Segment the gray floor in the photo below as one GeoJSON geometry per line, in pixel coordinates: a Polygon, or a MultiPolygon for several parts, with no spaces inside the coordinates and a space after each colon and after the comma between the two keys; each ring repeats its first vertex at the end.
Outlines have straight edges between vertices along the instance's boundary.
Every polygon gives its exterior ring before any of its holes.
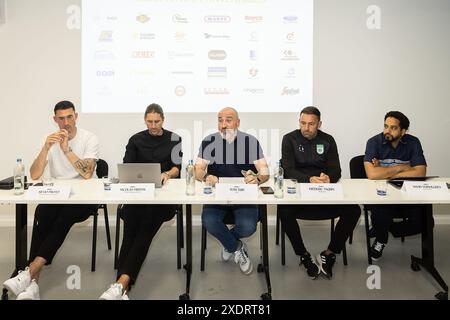
{"type": "MultiPolygon", "coordinates": [[[[442,290],[427,272],[413,272],[410,268],[410,254],[420,255],[420,237],[410,237],[402,244],[399,239],[391,239],[382,259],[378,262],[381,272],[381,289],[369,290],[366,283],[371,274],[367,274],[367,259],[365,245],[364,227],[358,226],[355,232],[353,245],[347,245],[349,265],[344,267],[340,255],[333,270],[335,275],[332,280],[321,278],[314,280],[309,279],[298,261],[288,241],[286,254],[287,260],[286,266],[281,266],[279,246],[275,246],[275,228],[269,227],[269,252],[273,299],[434,299],[434,294],[442,290]]],[[[84,226],[73,228],[54,261],[53,265],[48,267],[43,271],[40,282],[41,299],[97,299],[115,278],[113,267],[113,252],[106,249],[104,228],[99,228],[97,266],[97,272],[90,273],[91,227],[84,226]],[[81,288],[70,290],[66,283],[72,280],[67,272],[68,266],[80,266],[81,274],[81,288]]],[[[191,289],[191,299],[259,299],[260,294],[266,291],[264,275],[254,272],[249,276],[244,276],[233,262],[225,263],[220,260],[220,245],[209,235],[206,265],[205,272],[199,272],[200,258],[200,227],[194,227],[193,249],[194,261],[191,289]]],[[[152,245],[135,287],[130,293],[130,299],[178,299],[179,294],[184,293],[185,283],[185,271],[176,269],[176,229],[172,226],[166,226],[161,229],[152,245]]],[[[450,283],[450,259],[449,255],[450,225],[438,225],[435,229],[435,263],[444,280],[450,283]]],[[[12,270],[14,258],[14,229],[3,227],[0,231],[0,279],[6,279],[12,270]]],[[[312,253],[317,254],[326,246],[329,239],[329,228],[324,226],[303,226],[303,231],[308,249],[312,253]]],[[[250,255],[256,266],[259,260],[259,232],[248,239],[250,255]]]]}

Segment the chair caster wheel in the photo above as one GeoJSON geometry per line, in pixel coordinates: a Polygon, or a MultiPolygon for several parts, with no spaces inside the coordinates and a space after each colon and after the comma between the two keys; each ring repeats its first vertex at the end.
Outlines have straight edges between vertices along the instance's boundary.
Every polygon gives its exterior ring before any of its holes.
{"type": "Polygon", "coordinates": [[[272,298],[271,293],[265,293],[261,295],[262,300],[272,300],[272,298]]]}
{"type": "Polygon", "coordinates": [[[260,273],[264,272],[264,268],[262,264],[258,264],[257,268],[257,272],[260,273]]]}
{"type": "Polygon", "coordinates": [[[436,294],[435,297],[436,299],[441,300],[448,300],[448,292],[440,292],[436,294]]]}
{"type": "Polygon", "coordinates": [[[421,270],[420,266],[417,262],[413,261],[412,263],[411,261],[411,269],[416,272],[417,272],[421,270]]]}

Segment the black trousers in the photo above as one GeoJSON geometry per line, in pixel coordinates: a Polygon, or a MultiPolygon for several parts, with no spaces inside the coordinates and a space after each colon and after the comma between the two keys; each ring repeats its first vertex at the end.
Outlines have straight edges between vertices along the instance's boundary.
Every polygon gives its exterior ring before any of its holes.
{"type": "Polygon", "coordinates": [[[72,226],[76,223],[84,221],[98,208],[98,205],[93,205],[55,204],[49,205],[38,205],[35,212],[35,222],[33,226],[32,238],[31,242],[29,262],[31,262],[38,256],[47,260],[46,265],[51,263],[57,251],[61,246],[72,226]]]}
{"type": "Polygon", "coordinates": [[[422,217],[425,211],[425,205],[370,205],[372,225],[373,231],[377,241],[386,244],[388,241],[388,230],[392,233],[394,237],[407,236],[421,233],[422,223],[422,217]],[[406,218],[406,222],[394,222],[393,218],[406,218]]]}
{"type": "Polygon", "coordinates": [[[278,210],[279,216],[283,227],[292,245],[296,255],[302,255],[307,252],[301,234],[299,225],[296,219],[313,220],[322,220],[335,218],[339,217],[339,221],[336,225],[333,235],[327,248],[337,254],[341,252],[349,236],[350,236],[358,221],[361,213],[361,208],[357,205],[279,205],[278,210]]]}
{"type": "Polygon", "coordinates": [[[145,261],[151,242],[163,223],[172,219],[175,215],[176,205],[124,205],[121,217],[124,221],[124,231],[123,238],[118,260],[118,268],[117,279],[124,274],[128,275],[131,279],[130,286],[134,284],[144,261],[145,261]]]}

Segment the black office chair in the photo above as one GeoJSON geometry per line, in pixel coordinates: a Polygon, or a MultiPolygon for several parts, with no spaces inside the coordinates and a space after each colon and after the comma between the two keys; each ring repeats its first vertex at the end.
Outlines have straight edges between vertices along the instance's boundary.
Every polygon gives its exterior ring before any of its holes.
{"type": "MultiPolygon", "coordinates": [[[[278,246],[278,237],[281,236],[281,263],[284,267],[285,263],[285,233],[282,225],[280,220],[280,216],[278,211],[278,207],[277,205],[276,226],[276,230],[277,236],[276,234],[277,239],[276,243],[278,246]]],[[[344,244],[344,247],[342,251],[343,255],[343,261],[344,265],[348,265],[346,247],[344,244]]],[[[330,238],[332,237],[335,229],[335,218],[331,218],[331,223],[330,238]]]]}
{"type": "MultiPolygon", "coordinates": [[[[364,155],[360,155],[352,158],[349,163],[350,169],[350,175],[352,179],[367,179],[367,177],[364,166],[364,155]]],[[[370,205],[363,205],[365,224],[366,237],[366,241],[368,257],[368,263],[372,265],[372,260],[370,256],[370,246],[369,223],[369,219],[368,212],[372,210],[370,205]]],[[[405,238],[406,237],[402,236],[400,241],[404,242],[405,238]]],[[[403,221],[407,220],[403,216],[403,221]]]]}
{"type": "MultiPolygon", "coordinates": [[[[177,269],[181,269],[181,250],[184,246],[183,222],[183,206],[179,205],[176,209],[177,229],[177,269]]],[[[116,228],[115,241],[114,264],[114,269],[118,269],[118,262],[120,230],[120,220],[121,220],[120,216],[123,209],[123,205],[122,204],[118,206],[116,214],[116,228]]]]}
{"type": "MultiPolygon", "coordinates": [[[[105,229],[106,233],[108,250],[111,250],[111,241],[109,225],[108,212],[106,204],[100,204],[95,212],[93,212],[94,221],[93,222],[93,227],[92,250],[92,254],[91,271],[94,272],[96,267],[96,252],[97,230],[97,226],[98,210],[103,209],[104,213],[105,225],[105,229]]],[[[98,159],[97,164],[96,170],[96,174],[98,178],[107,177],[108,175],[109,169],[108,165],[106,161],[102,159],[98,159]]]]}

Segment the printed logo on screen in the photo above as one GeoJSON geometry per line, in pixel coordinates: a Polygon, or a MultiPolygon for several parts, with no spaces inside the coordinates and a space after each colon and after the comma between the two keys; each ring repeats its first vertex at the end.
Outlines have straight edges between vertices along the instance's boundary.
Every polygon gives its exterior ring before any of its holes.
{"type": "Polygon", "coordinates": [[[225,60],[227,56],[226,51],[222,50],[210,50],[208,53],[208,58],[211,60],[225,60]]]}
{"type": "Polygon", "coordinates": [[[116,58],[113,52],[105,50],[100,50],[95,52],[94,59],[96,61],[111,61],[116,59],[116,58]]]}
{"type": "Polygon", "coordinates": [[[178,42],[184,42],[186,39],[187,38],[187,34],[185,32],[177,31],[179,32],[175,32],[174,37],[175,41],[178,42]]]}
{"type": "Polygon", "coordinates": [[[113,31],[109,30],[105,30],[100,33],[98,41],[101,42],[113,42],[113,31]]]}
{"type": "Polygon", "coordinates": [[[209,23],[230,23],[231,21],[231,17],[227,15],[206,15],[208,16],[204,16],[204,22],[209,23]]]}
{"type": "Polygon", "coordinates": [[[230,35],[222,34],[216,34],[204,33],[205,40],[206,39],[218,39],[229,40],[231,38],[230,35]]]}
{"type": "Polygon", "coordinates": [[[156,37],[155,33],[134,33],[133,36],[134,39],[141,40],[155,40],[156,37]]]}
{"type": "Polygon", "coordinates": [[[115,71],[113,70],[100,70],[96,72],[96,76],[99,77],[114,77],[115,75],[115,71]]]}
{"type": "Polygon", "coordinates": [[[168,51],[168,58],[171,59],[176,59],[191,58],[195,56],[195,53],[193,52],[188,52],[168,51]]]}
{"type": "Polygon", "coordinates": [[[296,69],[292,67],[290,68],[288,68],[286,72],[285,78],[291,79],[296,78],[296,69]]]}
{"type": "Polygon", "coordinates": [[[136,21],[143,24],[148,23],[151,19],[150,17],[145,14],[141,14],[136,17],[136,21]]]}
{"type": "Polygon", "coordinates": [[[171,75],[180,76],[184,76],[193,75],[194,73],[193,71],[187,70],[174,70],[170,72],[171,75]]]}
{"type": "Polygon", "coordinates": [[[172,21],[175,23],[188,23],[188,19],[179,14],[174,14],[172,17],[172,21]]]}
{"type": "Polygon", "coordinates": [[[205,88],[204,91],[205,95],[229,95],[230,93],[231,92],[227,89],[229,88],[205,88]]]}
{"type": "Polygon", "coordinates": [[[209,78],[226,78],[227,76],[227,68],[225,67],[208,67],[207,72],[208,79],[209,78]]]}
{"type": "Polygon", "coordinates": [[[150,59],[155,58],[155,51],[133,51],[132,54],[132,58],[135,59],[150,59]]]}
{"type": "Polygon", "coordinates": [[[298,88],[292,88],[284,87],[282,90],[281,95],[284,96],[289,96],[296,95],[300,94],[300,89],[298,88]]]}
{"type": "Polygon", "coordinates": [[[286,42],[289,43],[296,43],[296,36],[294,32],[291,32],[287,34],[286,37],[286,42]]]}
{"type": "Polygon", "coordinates": [[[249,37],[249,41],[252,42],[258,42],[259,40],[259,36],[257,32],[255,31],[254,31],[250,33],[249,37]]]}
{"type": "Polygon", "coordinates": [[[244,19],[245,22],[248,23],[259,23],[263,22],[264,19],[263,16],[245,16],[244,19]]]}
{"type": "Polygon", "coordinates": [[[259,71],[257,68],[250,68],[248,72],[249,76],[249,79],[257,79],[258,77],[257,78],[259,71]]]}
{"type": "Polygon", "coordinates": [[[285,61],[295,61],[300,59],[298,57],[293,50],[284,50],[283,53],[283,55],[281,59],[285,61]]]}
{"type": "Polygon", "coordinates": [[[186,93],[186,88],[184,86],[180,85],[176,87],[175,88],[174,92],[176,96],[181,97],[185,95],[186,93]]]}
{"type": "Polygon", "coordinates": [[[264,88],[244,88],[244,93],[248,93],[256,95],[259,94],[264,94],[265,90],[264,88]]]}
{"type": "Polygon", "coordinates": [[[283,22],[286,23],[297,23],[298,21],[298,17],[296,16],[284,16],[283,18],[283,22]]]}

